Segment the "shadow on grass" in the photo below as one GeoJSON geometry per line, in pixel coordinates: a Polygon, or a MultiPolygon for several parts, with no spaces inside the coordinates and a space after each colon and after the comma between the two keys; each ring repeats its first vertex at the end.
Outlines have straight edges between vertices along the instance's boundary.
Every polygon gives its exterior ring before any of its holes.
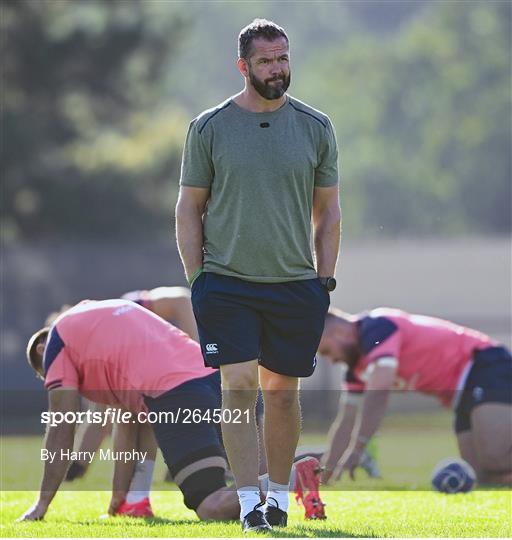
{"type": "Polygon", "coordinates": [[[286,529],[281,529],[275,528],[267,535],[272,537],[291,538],[309,538],[307,537],[316,538],[322,537],[333,538],[373,538],[378,536],[372,535],[357,535],[346,532],[339,528],[318,528],[303,526],[293,526],[286,529]]]}
{"type": "Polygon", "coordinates": [[[142,527],[153,526],[167,525],[174,526],[188,526],[209,523],[220,523],[215,521],[209,522],[199,521],[196,519],[180,519],[174,520],[160,517],[144,518],[139,517],[135,518],[127,516],[122,517],[114,516],[104,520],[92,519],[81,521],[73,521],[72,523],[76,525],[89,526],[95,526],[104,523],[110,526],[116,526],[125,527],[128,522],[130,526],[144,526],[142,527]]]}

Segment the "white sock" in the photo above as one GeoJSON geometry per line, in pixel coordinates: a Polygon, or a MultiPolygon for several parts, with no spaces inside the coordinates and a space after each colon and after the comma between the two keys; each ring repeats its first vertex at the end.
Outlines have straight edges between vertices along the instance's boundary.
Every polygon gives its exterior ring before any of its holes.
{"type": "MultiPolygon", "coordinates": [[[[262,494],[266,497],[269,487],[269,475],[270,474],[266,473],[258,477],[260,490],[262,494]]],[[[289,491],[293,491],[295,489],[296,477],[296,470],[295,465],[293,463],[290,475],[289,487],[289,491]]]]}
{"type": "Polygon", "coordinates": [[[266,497],[266,506],[278,506],[282,510],[286,512],[288,510],[289,502],[289,484],[280,484],[276,483],[269,479],[267,496],[266,497]]]}
{"type": "Polygon", "coordinates": [[[136,464],[126,499],[127,503],[132,504],[136,503],[146,498],[149,498],[155,462],[151,460],[146,460],[143,462],[141,461],[136,464]]]}
{"type": "Polygon", "coordinates": [[[260,492],[258,486],[245,486],[238,489],[237,492],[240,504],[240,519],[242,520],[249,512],[253,511],[255,506],[261,502],[260,496],[260,492]]]}

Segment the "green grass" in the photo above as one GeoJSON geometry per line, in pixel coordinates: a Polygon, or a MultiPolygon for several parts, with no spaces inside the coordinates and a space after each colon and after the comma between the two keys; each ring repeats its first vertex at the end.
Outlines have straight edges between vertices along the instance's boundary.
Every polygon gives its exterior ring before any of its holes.
{"type": "MultiPolygon", "coordinates": [[[[450,430],[451,417],[446,412],[434,415],[410,415],[396,416],[387,420],[378,441],[379,461],[385,479],[369,481],[361,471],[354,483],[345,478],[332,488],[322,490],[328,519],[324,521],[304,521],[302,508],[290,500],[289,528],[274,531],[267,536],[286,537],[512,537],[512,492],[504,489],[476,490],[468,494],[446,496],[432,491],[429,485],[431,469],[441,458],[456,454],[455,440],[450,430]]],[[[0,535],[7,537],[241,537],[239,522],[200,522],[194,514],[183,505],[181,493],[163,482],[163,464],[159,462],[156,473],[152,502],[157,518],[150,520],[123,518],[100,519],[100,515],[106,512],[110,496],[107,490],[111,476],[110,463],[95,462],[86,478],[65,486],[66,490],[58,493],[44,521],[35,523],[14,523],[16,519],[34,502],[41,473],[39,451],[41,439],[37,437],[3,437],[2,442],[1,469],[2,481],[0,535]],[[24,484],[28,489],[17,489],[24,484]]],[[[303,437],[302,444],[324,443],[324,436],[310,434],[303,437]]]]}
{"type": "MultiPolygon", "coordinates": [[[[489,492],[475,492],[464,495],[447,496],[431,492],[393,492],[369,491],[355,492],[329,491],[324,494],[328,519],[324,521],[304,521],[301,509],[291,502],[289,527],[281,531],[275,529],[270,536],[289,537],[510,537],[512,533],[510,520],[511,494],[505,491],[489,492]]],[[[159,491],[152,494],[153,507],[158,517],[151,520],[124,518],[100,519],[99,514],[107,508],[109,494],[105,492],[62,492],[58,494],[43,522],[29,523],[12,523],[16,518],[25,511],[34,500],[35,494],[31,492],[3,492],[2,497],[1,537],[231,537],[239,537],[241,533],[239,522],[199,522],[194,513],[183,507],[180,493],[159,491]]]]}

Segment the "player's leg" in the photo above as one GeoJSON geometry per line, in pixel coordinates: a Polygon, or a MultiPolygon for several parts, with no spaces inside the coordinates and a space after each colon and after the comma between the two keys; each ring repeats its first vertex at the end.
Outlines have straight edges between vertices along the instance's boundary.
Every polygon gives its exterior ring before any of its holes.
{"type": "Polygon", "coordinates": [[[223,487],[205,497],[203,501],[199,505],[196,510],[196,512],[199,518],[205,520],[230,520],[238,518],[240,511],[240,506],[238,496],[236,490],[232,487],[223,487]]]}
{"type": "Polygon", "coordinates": [[[512,484],[512,357],[505,347],[490,347],[474,353],[474,359],[457,406],[455,427],[461,456],[472,465],[476,472],[480,483],[489,483],[512,484]]]}
{"type": "Polygon", "coordinates": [[[474,408],[471,414],[472,432],[474,445],[478,461],[479,473],[482,482],[512,485],[512,406],[504,403],[485,403],[474,408]]]}
{"type": "Polygon", "coordinates": [[[463,390],[459,392],[457,396],[458,402],[455,412],[455,417],[454,428],[456,435],[460,456],[473,467],[477,475],[478,480],[481,481],[480,466],[473,438],[471,422],[471,412],[474,405],[473,401],[472,390],[466,381],[466,386],[463,390]]]}
{"type": "Polygon", "coordinates": [[[238,507],[233,511],[236,492],[230,497],[222,495],[215,509],[211,498],[206,504],[201,505],[209,496],[225,487],[225,474],[227,463],[213,419],[214,411],[220,411],[219,372],[203,378],[190,380],[156,398],[144,398],[149,410],[157,414],[166,413],[168,418],[152,425],[158,445],[175,482],[183,493],[184,502],[187,507],[197,512],[202,519],[235,519],[238,515],[238,507]],[[200,411],[202,420],[196,423],[191,417],[185,418],[187,410],[200,411]],[[209,411],[210,421],[204,419],[209,411]],[[198,511],[201,506],[201,515],[198,511]]]}
{"type": "Polygon", "coordinates": [[[473,434],[470,429],[459,433],[457,433],[457,442],[460,455],[466,462],[470,464],[477,474],[480,481],[481,477],[480,466],[473,439],[473,434]]]}
{"type": "Polygon", "coordinates": [[[151,424],[144,423],[138,425],[137,445],[136,449],[144,459],[139,459],[135,465],[134,470],[127,495],[125,500],[118,510],[118,514],[139,517],[152,517],[153,513],[150,501],[150,493],[154,470],[157,450],[157,444],[151,424]]]}
{"type": "MultiPolygon", "coordinates": [[[[128,448],[123,440],[126,436],[125,424],[116,424],[113,434],[113,445],[115,450],[120,448],[122,451],[133,450],[138,452],[140,457],[133,465],[130,482],[124,499],[117,504],[113,499],[108,513],[133,517],[154,517],[150,501],[150,494],[156,457],[157,445],[151,425],[138,423],[129,427],[135,432],[132,439],[133,448],[128,448]]],[[[115,483],[121,480],[119,478],[113,482],[115,483]]]]}
{"type": "Polygon", "coordinates": [[[151,424],[147,423],[141,423],[139,427],[137,446],[137,450],[145,454],[147,460],[156,461],[157,449],[158,449],[156,439],[151,424]]]}

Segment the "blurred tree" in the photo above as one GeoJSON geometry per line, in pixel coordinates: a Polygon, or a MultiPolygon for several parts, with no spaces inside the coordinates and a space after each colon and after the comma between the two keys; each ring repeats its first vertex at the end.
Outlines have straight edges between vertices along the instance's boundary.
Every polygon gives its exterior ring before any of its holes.
{"type": "Polygon", "coordinates": [[[159,227],[167,232],[172,194],[170,177],[177,174],[185,121],[177,106],[162,100],[162,82],[189,22],[179,5],[139,0],[121,1],[67,0],[5,0],[1,7],[1,22],[3,70],[1,159],[4,184],[2,198],[2,233],[4,238],[29,238],[41,235],[102,236],[132,235],[159,227]]]}
{"type": "Polygon", "coordinates": [[[235,65],[237,31],[255,17],[267,16],[287,28],[292,44],[292,94],[332,115],[341,145],[342,191],[345,231],[350,234],[417,234],[508,233],[511,228],[511,169],[511,3],[491,0],[401,1],[291,2],[255,0],[251,2],[171,2],[143,0],[3,0],[1,21],[3,70],[1,159],[3,163],[2,234],[27,238],[43,234],[114,236],[162,232],[167,235],[169,214],[176,196],[179,160],[187,123],[193,116],[241,89],[242,81],[235,65]]]}
{"type": "Polygon", "coordinates": [[[480,233],[510,233],[511,229],[511,3],[490,1],[432,3],[391,38],[367,34],[352,35],[343,49],[328,51],[319,65],[315,58],[307,74],[315,68],[317,72],[313,86],[307,78],[301,78],[300,87],[306,100],[314,95],[322,98],[322,106],[334,116],[342,149],[343,189],[342,193],[346,230],[395,234],[480,233]]]}

